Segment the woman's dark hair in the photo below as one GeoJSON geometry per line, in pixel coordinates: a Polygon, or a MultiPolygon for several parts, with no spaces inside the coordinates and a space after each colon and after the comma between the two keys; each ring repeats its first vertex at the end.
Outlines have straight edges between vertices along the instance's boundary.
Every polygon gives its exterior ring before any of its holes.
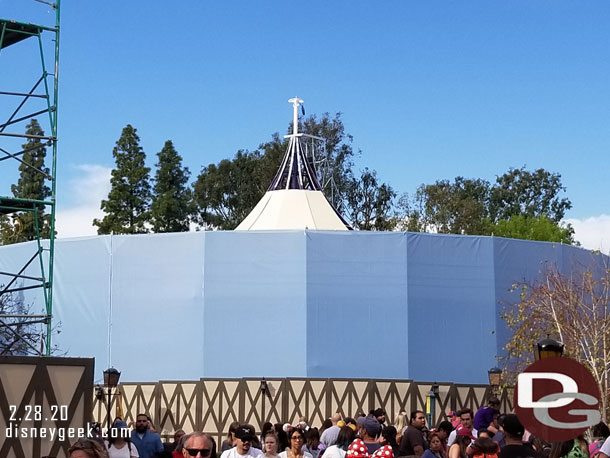
{"type": "MultiPolygon", "coordinates": [[[[492,454],[498,452],[498,444],[488,437],[478,437],[474,442],[473,448],[478,451],[484,454],[492,454]]],[[[472,454],[478,454],[477,452],[472,454]]]]}
{"type": "Polygon", "coordinates": [[[284,451],[288,448],[289,448],[289,442],[287,434],[283,429],[283,424],[281,423],[276,423],[274,426],[274,431],[275,431],[278,438],[278,453],[284,451]]]}
{"type": "Polygon", "coordinates": [[[482,433],[488,436],[486,437],[493,438],[494,435],[487,429],[482,429],[478,431],[477,437],[480,437],[482,433]]]}
{"type": "Polygon", "coordinates": [[[332,426],[332,422],[330,418],[327,418],[323,423],[320,429],[320,433],[329,428],[332,426]]]}
{"type": "Polygon", "coordinates": [[[568,440],[570,441],[556,442],[552,442],[549,458],[559,458],[565,456],[567,456],[574,446],[574,440],[568,440]]]}
{"type": "Polygon", "coordinates": [[[131,443],[129,431],[130,430],[126,429],[127,433],[127,434],[124,435],[127,437],[123,437],[120,432],[120,428],[118,428],[113,424],[107,438],[109,445],[111,445],[115,443],[117,439],[123,439],[126,443],[127,441],[130,452],[131,450],[131,443]]]}
{"type": "Polygon", "coordinates": [[[305,432],[305,437],[304,437],[306,445],[309,450],[317,450],[320,443],[320,436],[319,432],[317,428],[311,428],[305,432]]]}
{"type": "Polygon", "coordinates": [[[454,444],[457,444],[459,447],[459,456],[462,458],[467,458],[467,455],[466,451],[471,442],[471,438],[468,436],[463,436],[457,435],[454,444]]]}
{"type": "Polygon", "coordinates": [[[437,428],[437,430],[441,430],[444,431],[449,435],[453,430],[454,429],[451,422],[446,420],[445,420],[441,422],[440,422],[437,428]]]}
{"type": "Polygon", "coordinates": [[[340,430],[338,434],[337,439],[335,444],[337,447],[346,451],[355,438],[356,434],[354,430],[348,426],[343,426],[340,430]]]}
{"type": "Polygon", "coordinates": [[[357,423],[355,419],[351,417],[345,417],[344,421],[346,425],[353,424],[353,425],[357,425],[357,423]]]}
{"type": "Polygon", "coordinates": [[[295,433],[299,433],[302,437],[305,442],[305,431],[299,427],[294,427],[289,431],[288,436],[289,439],[293,439],[292,438],[295,433]]]}
{"type": "Polygon", "coordinates": [[[398,447],[398,445],[396,439],[397,431],[395,427],[393,426],[384,426],[381,432],[381,435],[386,439],[388,444],[392,446],[391,447],[397,451],[398,447]]]}
{"type": "Polygon", "coordinates": [[[264,442],[264,438],[267,433],[268,432],[273,430],[273,424],[270,422],[265,422],[262,427],[261,432],[261,437],[263,440],[264,442]]]}
{"type": "Polygon", "coordinates": [[[610,435],[610,430],[607,425],[603,422],[600,422],[592,427],[591,430],[591,434],[593,438],[601,438],[605,439],[609,437],[610,435]]]}
{"type": "Polygon", "coordinates": [[[235,421],[231,423],[229,427],[226,439],[230,441],[232,441],[232,435],[240,425],[240,422],[236,421],[235,421]]]}

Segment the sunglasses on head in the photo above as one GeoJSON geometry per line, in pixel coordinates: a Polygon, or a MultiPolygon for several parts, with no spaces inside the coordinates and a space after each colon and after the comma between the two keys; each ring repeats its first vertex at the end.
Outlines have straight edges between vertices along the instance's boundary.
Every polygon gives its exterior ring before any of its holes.
{"type": "Polygon", "coordinates": [[[187,451],[189,455],[195,457],[199,452],[202,457],[205,457],[209,455],[211,451],[210,449],[198,449],[186,448],[187,451]]]}

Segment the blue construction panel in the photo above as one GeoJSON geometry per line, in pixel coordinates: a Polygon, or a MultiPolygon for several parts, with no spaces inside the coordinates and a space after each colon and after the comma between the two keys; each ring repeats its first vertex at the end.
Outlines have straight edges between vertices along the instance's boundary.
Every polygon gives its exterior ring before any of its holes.
{"type": "Polygon", "coordinates": [[[409,358],[407,334],[407,236],[403,233],[377,233],[357,232],[347,233],[310,231],[307,235],[307,377],[394,378],[407,378],[409,358]]]}
{"type": "Polygon", "coordinates": [[[113,238],[109,236],[99,236],[85,239],[79,238],[62,240],[56,245],[55,258],[53,321],[60,333],[53,336],[52,342],[63,352],[67,352],[69,356],[80,357],[96,356],[96,379],[100,377],[103,370],[109,367],[108,354],[109,343],[108,332],[110,325],[111,259],[111,246],[113,238]]]}
{"type": "MultiPolygon", "coordinates": [[[[53,339],[68,356],[96,357],[96,381],[110,364],[121,370],[123,381],[146,381],[216,377],[290,377],[391,378],[472,383],[486,383],[488,369],[496,364],[494,357],[502,354],[508,333],[501,317],[503,308],[519,301],[518,292],[509,292],[516,281],[534,282],[549,262],[566,272],[590,266],[601,268],[608,258],[573,246],[498,238],[416,233],[303,231],[271,231],[263,232],[204,232],[58,239],[56,243],[54,305],[54,323],[61,323],[61,334],[53,339]]],[[[0,247],[0,271],[16,272],[37,247],[32,242],[0,247]]],[[[23,297],[35,313],[44,310],[41,289],[23,292],[23,297]]],[[[25,272],[30,276],[40,273],[37,262],[25,272]]]]}
{"type": "Polygon", "coordinates": [[[495,295],[493,271],[493,247],[491,238],[415,233],[409,233],[407,247],[408,275],[408,306],[409,320],[408,335],[410,359],[409,376],[416,380],[467,382],[482,383],[488,379],[487,369],[493,366],[495,353],[495,295]]]}
{"type": "Polygon", "coordinates": [[[182,379],[197,379],[203,375],[203,276],[204,234],[195,232],[182,234],[162,234],[113,237],[112,250],[112,365],[122,370],[122,381],[182,379]]]}
{"type": "Polygon", "coordinates": [[[306,288],[306,234],[301,231],[273,232],[206,232],[204,275],[204,370],[202,377],[280,377],[285,376],[306,377],[307,317],[306,288]]]}
{"type": "Polygon", "coordinates": [[[505,355],[504,346],[511,335],[502,317],[505,310],[520,302],[520,291],[513,288],[516,283],[531,282],[538,278],[548,263],[556,264],[559,268],[562,264],[563,250],[561,244],[499,238],[493,238],[496,293],[496,352],[498,356],[505,355]]]}

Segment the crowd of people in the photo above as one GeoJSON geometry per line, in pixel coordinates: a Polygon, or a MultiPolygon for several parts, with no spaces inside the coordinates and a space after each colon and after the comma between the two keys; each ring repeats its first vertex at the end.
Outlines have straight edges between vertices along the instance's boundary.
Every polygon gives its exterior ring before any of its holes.
{"type": "Polygon", "coordinates": [[[527,432],[515,414],[500,414],[498,398],[492,397],[475,412],[468,408],[449,412],[447,418],[434,427],[428,428],[426,414],[420,410],[399,413],[392,424],[386,424],[386,412],[380,408],[354,418],[335,413],[318,428],[310,426],[304,417],[296,425],[264,423],[258,435],[253,425],[235,422],[230,425],[227,435],[219,447],[210,435],[199,432],[188,434],[181,430],[175,432],[173,443],[163,444],[147,416],[143,414],[137,415],[133,431],[129,434],[116,434],[130,428],[122,419],[115,420],[112,428],[115,433],[106,440],[80,440],[70,448],[70,458],[217,458],[220,453],[220,458],[515,458],[610,458],[610,429],[602,422],[588,431],[589,443],[583,434],[576,439],[563,442],[548,443],[527,432]]]}

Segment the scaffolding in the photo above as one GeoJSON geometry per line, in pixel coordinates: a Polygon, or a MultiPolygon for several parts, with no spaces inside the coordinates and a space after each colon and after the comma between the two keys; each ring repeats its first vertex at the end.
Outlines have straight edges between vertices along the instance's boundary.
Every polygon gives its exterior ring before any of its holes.
{"type": "Polygon", "coordinates": [[[17,309],[0,315],[0,327],[9,335],[28,349],[28,353],[50,356],[51,352],[53,280],[53,270],[55,235],[57,139],[57,116],[60,0],[54,3],[36,0],[52,8],[54,12],[55,26],[48,26],[0,19],[0,60],[7,55],[6,48],[11,47],[10,58],[17,57],[17,65],[0,61],[3,68],[21,68],[19,60],[21,52],[36,60],[40,59],[41,67],[32,70],[34,75],[29,75],[29,67],[19,74],[19,82],[32,80],[31,89],[27,92],[0,87],[0,97],[10,101],[6,106],[15,106],[7,111],[8,118],[0,124],[0,168],[15,166],[28,168],[30,172],[43,175],[43,183],[50,185],[49,197],[42,199],[28,199],[17,196],[0,196],[0,214],[18,233],[23,215],[32,215],[35,234],[33,249],[19,263],[22,267],[16,272],[0,272],[0,299],[29,290],[41,289],[44,302],[44,312],[39,314],[21,313],[17,309]],[[28,161],[30,151],[44,147],[52,153],[50,170],[28,161]],[[21,330],[35,324],[43,324],[39,347],[21,334],[21,330]],[[43,123],[47,134],[39,135],[24,130],[25,123],[39,116],[43,116],[43,123]],[[49,215],[50,238],[43,241],[40,224],[42,215],[49,215]],[[22,140],[33,143],[33,147],[18,146],[22,140]],[[38,42],[27,48],[23,42],[38,42]],[[52,72],[46,70],[52,66],[52,72]]]}

